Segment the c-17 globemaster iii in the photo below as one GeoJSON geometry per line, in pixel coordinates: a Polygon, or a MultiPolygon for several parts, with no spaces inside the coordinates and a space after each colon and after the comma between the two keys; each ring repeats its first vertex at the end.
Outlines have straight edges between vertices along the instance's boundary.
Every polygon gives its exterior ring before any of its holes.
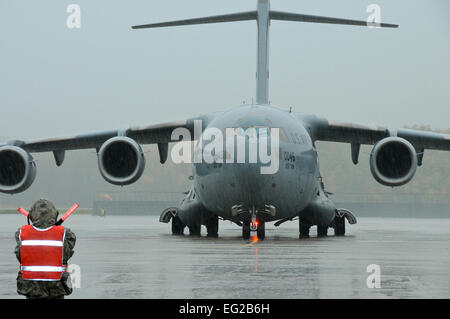
{"type": "MultiPolygon", "coordinates": [[[[356,219],[350,211],[336,207],[325,190],[319,170],[318,159],[315,145],[317,141],[345,142],[351,144],[351,157],[354,164],[358,163],[359,153],[361,144],[374,145],[370,158],[372,176],[381,184],[392,187],[403,185],[409,182],[422,162],[424,149],[450,150],[450,136],[436,133],[334,122],[318,117],[280,109],[269,103],[268,43],[270,22],[274,20],[349,25],[368,27],[371,23],[363,21],[272,11],[268,0],[258,0],[256,11],[133,26],[135,29],[256,20],[258,33],[256,103],[238,106],[227,111],[206,114],[182,121],[88,134],[70,137],[24,141],[14,140],[0,146],[0,191],[6,193],[16,193],[24,191],[33,183],[36,173],[36,166],[30,152],[53,152],[57,166],[62,164],[67,150],[95,148],[98,154],[98,164],[101,175],[109,182],[116,185],[127,185],[135,182],[142,175],[145,165],[145,158],[140,144],[157,144],[161,163],[166,163],[169,151],[169,143],[189,140],[197,142],[193,165],[193,185],[179,207],[168,208],[161,214],[160,222],[172,222],[172,234],[182,234],[187,226],[191,235],[200,235],[201,226],[205,225],[209,236],[218,236],[218,219],[229,220],[242,226],[242,237],[247,240],[253,230],[261,240],[265,237],[265,222],[274,222],[277,226],[284,222],[298,218],[300,237],[307,237],[311,226],[316,225],[318,236],[325,236],[329,227],[334,228],[335,235],[345,235],[345,220],[352,224],[356,223],[356,219]],[[270,148],[270,157],[260,149],[270,148]]],[[[377,27],[396,28],[398,25],[378,23],[377,27]]]]}

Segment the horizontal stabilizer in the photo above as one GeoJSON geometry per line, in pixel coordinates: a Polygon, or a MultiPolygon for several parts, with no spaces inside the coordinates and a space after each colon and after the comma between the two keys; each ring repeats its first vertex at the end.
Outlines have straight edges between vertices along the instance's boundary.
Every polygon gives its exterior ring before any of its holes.
{"type": "Polygon", "coordinates": [[[399,26],[395,24],[376,23],[358,20],[353,20],[337,18],[309,15],[299,14],[284,12],[274,11],[270,11],[270,19],[275,20],[279,20],[299,22],[323,23],[332,24],[352,25],[361,26],[370,26],[383,27],[396,28],[399,26]]]}
{"type": "Polygon", "coordinates": [[[246,12],[231,14],[221,15],[206,17],[190,19],[181,20],[149,24],[132,26],[132,29],[136,29],[153,28],[161,27],[180,26],[184,25],[207,24],[214,23],[231,22],[251,20],[257,20],[257,11],[250,11],[246,12]]]}

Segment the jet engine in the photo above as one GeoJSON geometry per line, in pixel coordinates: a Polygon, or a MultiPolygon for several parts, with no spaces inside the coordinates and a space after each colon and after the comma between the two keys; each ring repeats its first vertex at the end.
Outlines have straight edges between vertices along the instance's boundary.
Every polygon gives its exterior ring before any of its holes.
{"type": "Polygon", "coordinates": [[[101,147],[98,153],[98,164],[100,172],[104,179],[110,183],[116,185],[128,185],[133,183],[141,177],[145,167],[145,158],[141,146],[132,139],[124,136],[117,136],[106,141],[101,147]]]}
{"type": "Polygon", "coordinates": [[[0,147],[0,192],[12,194],[19,193],[24,191],[31,186],[36,176],[36,165],[31,155],[21,148],[16,146],[7,145],[0,147]]]}
{"type": "Polygon", "coordinates": [[[417,166],[417,154],[415,148],[405,139],[397,137],[388,137],[378,142],[374,147],[371,153],[370,160],[370,166],[373,177],[381,184],[387,186],[400,186],[409,182],[415,174],[417,166]]]}

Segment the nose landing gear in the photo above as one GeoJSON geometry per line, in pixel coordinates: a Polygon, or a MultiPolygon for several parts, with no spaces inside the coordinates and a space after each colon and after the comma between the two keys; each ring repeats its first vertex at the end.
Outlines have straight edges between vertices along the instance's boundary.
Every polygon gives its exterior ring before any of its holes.
{"type": "Polygon", "coordinates": [[[242,236],[244,240],[246,240],[250,239],[250,233],[251,235],[250,226],[250,222],[244,221],[242,227],[242,236]]]}
{"type": "Polygon", "coordinates": [[[256,234],[259,240],[264,240],[265,238],[265,223],[266,222],[255,219],[251,222],[247,221],[243,222],[242,229],[242,236],[244,240],[246,240],[250,239],[251,233],[252,231],[256,231],[256,234]]]}
{"type": "Polygon", "coordinates": [[[264,240],[265,238],[265,224],[263,221],[258,223],[256,233],[257,231],[257,236],[259,240],[264,240]]]}
{"type": "Polygon", "coordinates": [[[264,205],[264,207],[259,209],[254,206],[254,205],[250,208],[245,207],[242,205],[236,205],[232,207],[232,215],[242,215],[242,219],[245,219],[242,223],[242,236],[244,240],[250,239],[251,233],[252,231],[255,232],[259,240],[265,240],[265,220],[268,215],[275,216],[276,208],[272,205],[264,205]]]}

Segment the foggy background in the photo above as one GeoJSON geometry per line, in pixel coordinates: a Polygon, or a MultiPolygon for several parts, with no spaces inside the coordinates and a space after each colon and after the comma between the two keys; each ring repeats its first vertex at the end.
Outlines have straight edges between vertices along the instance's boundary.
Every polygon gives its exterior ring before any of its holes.
{"type": "MultiPolygon", "coordinates": [[[[0,141],[61,136],[178,120],[251,102],[255,94],[256,50],[256,25],[254,21],[132,31],[131,25],[187,18],[255,10],[256,0],[81,1],[44,0],[40,1],[0,0],[0,141]],[[81,6],[81,29],[69,29],[66,24],[68,5],[73,3],[81,6]]],[[[450,2],[446,0],[424,1],[363,1],[271,0],[272,10],[366,20],[369,15],[365,9],[372,3],[380,5],[382,22],[400,24],[399,29],[371,29],[359,27],[272,21],[270,33],[270,75],[269,98],[273,105],[299,112],[316,114],[332,120],[400,127],[417,124],[437,130],[448,130],[450,114],[450,2]]],[[[93,200],[104,195],[146,198],[146,193],[171,192],[178,194],[189,189],[190,165],[159,164],[156,146],[145,146],[147,164],[144,176],[136,184],[122,188],[104,182],[97,168],[95,150],[69,151],[62,167],[56,168],[52,154],[34,154],[38,167],[36,181],[25,193],[14,195],[0,195],[0,207],[28,206],[39,197],[49,198],[57,204],[68,207],[76,200],[84,207],[91,207],[93,200]]],[[[334,200],[368,200],[365,194],[373,200],[386,201],[407,200],[413,198],[425,201],[447,199],[449,186],[449,153],[425,151],[424,163],[411,183],[397,189],[382,187],[372,178],[368,165],[369,147],[362,148],[360,163],[356,168],[351,162],[349,145],[319,143],[319,152],[326,189],[335,193],[334,200]]]]}

